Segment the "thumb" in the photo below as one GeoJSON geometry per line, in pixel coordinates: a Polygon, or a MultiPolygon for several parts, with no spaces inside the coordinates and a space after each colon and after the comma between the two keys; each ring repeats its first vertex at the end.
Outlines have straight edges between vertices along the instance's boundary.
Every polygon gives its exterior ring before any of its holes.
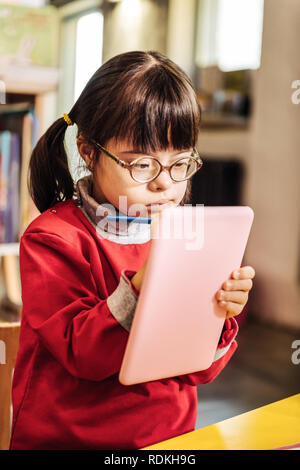
{"type": "Polygon", "coordinates": [[[151,239],[156,237],[156,233],[158,233],[158,227],[160,216],[161,213],[159,212],[154,214],[151,217],[151,239]]]}

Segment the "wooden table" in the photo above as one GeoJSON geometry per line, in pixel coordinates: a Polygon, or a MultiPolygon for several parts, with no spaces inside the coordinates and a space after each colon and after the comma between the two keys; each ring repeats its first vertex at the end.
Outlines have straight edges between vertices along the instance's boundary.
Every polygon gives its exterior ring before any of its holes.
{"type": "Polygon", "coordinates": [[[12,388],[11,386],[12,374],[16,359],[19,344],[20,324],[19,322],[6,323],[0,322],[0,450],[7,450],[9,446],[10,436],[11,410],[11,392],[12,388]]]}
{"type": "Polygon", "coordinates": [[[287,398],[253,410],[220,422],[161,442],[154,445],[143,448],[143,450],[211,450],[269,450],[297,444],[300,448],[300,394],[298,394],[287,398]]]}

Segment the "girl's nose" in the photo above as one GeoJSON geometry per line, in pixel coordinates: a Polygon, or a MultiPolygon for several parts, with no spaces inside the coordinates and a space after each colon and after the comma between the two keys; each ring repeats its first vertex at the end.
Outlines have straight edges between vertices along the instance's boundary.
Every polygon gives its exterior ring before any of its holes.
{"type": "Polygon", "coordinates": [[[172,180],[168,171],[166,170],[162,170],[162,171],[158,177],[149,183],[149,188],[153,191],[164,190],[168,188],[173,184],[173,180],[172,180]]]}

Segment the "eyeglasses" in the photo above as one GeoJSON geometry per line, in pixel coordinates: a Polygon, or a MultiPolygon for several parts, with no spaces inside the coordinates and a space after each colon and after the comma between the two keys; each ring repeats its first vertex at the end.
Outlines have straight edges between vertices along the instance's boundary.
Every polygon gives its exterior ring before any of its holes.
{"type": "Polygon", "coordinates": [[[131,177],[137,182],[144,183],[149,182],[157,178],[164,169],[168,170],[170,176],[173,181],[178,182],[186,180],[192,177],[195,173],[201,169],[203,162],[196,148],[193,148],[191,155],[180,158],[172,164],[168,166],[162,165],[159,160],[150,156],[140,157],[129,163],[125,162],[112,154],[97,142],[91,138],[91,142],[108,156],[113,159],[116,163],[129,170],[131,177]]]}

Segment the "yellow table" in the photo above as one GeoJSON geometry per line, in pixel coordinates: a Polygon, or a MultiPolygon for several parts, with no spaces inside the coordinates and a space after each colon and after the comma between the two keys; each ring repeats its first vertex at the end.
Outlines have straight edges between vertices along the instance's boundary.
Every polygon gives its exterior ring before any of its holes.
{"type": "Polygon", "coordinates": [[[142,450],[232,450],[266,450],[300,443],[300,394],[298,394],[287,398],[220,422],[161,442],[154,445],[143,448],[142,450]]]}

